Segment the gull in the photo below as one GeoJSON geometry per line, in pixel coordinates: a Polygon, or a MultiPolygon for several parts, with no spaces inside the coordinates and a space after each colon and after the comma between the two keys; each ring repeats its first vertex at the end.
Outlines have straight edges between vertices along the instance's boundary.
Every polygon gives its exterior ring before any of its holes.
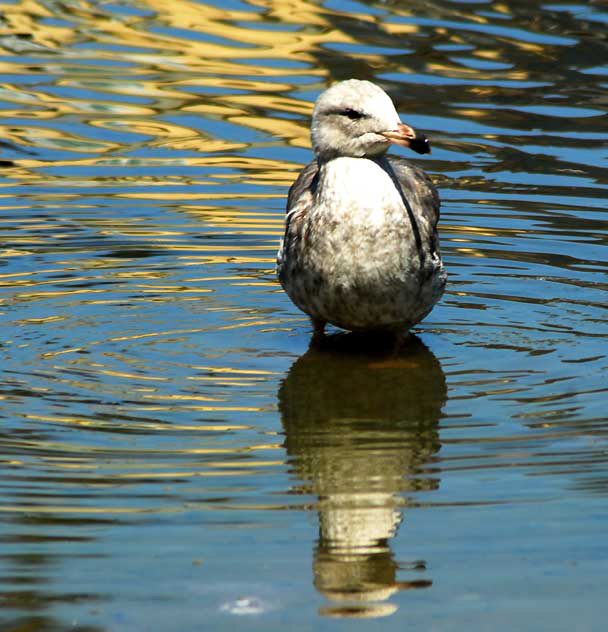
{"type": "Polygon", "coordinates": [[[316,101],[312,115],[311,138],[315,159],[303,169],[289,190],[284,234],[277,256],[277,271],[280,283],[292,302],[311,318],[314,339],[322,338],[327,323],[353,332],[387,332],[395,334],[410,329],[427,315],[443,294],[447,276],[441,260],[437,230],[440,205],[437,189],[423,170],[403,158],[386,156],[391,143],[407,147],[419,153],[430,153],[430,141],[401,121],[392,100],[382,88],[369,81],[350,79],[335,84],[323,92],[316,101]]]}

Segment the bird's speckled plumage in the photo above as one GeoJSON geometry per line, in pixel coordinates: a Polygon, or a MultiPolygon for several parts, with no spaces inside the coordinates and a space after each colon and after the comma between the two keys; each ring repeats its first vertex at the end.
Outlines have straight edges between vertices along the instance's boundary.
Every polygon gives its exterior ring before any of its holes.
{"type": "Polygon", "coordinates": [[[314,108],[311,132],[316,159],[304,168],[289,191],[285,234],[278,253],[277,265],[280,282],[294,304],[310,316],[317,334],[329,323],[352,331],[408,329],[427,315],[443,293],[446,277],[441,260],[436,226],[439,216],[439,196],[429,177],[419,168],[405,160],[384,155],[391,141],[426,153],[428,145],[409,127],[402,124],[391,100],[381,88],[368,81],[348,80],[336,84],[320,95],[314,108]]]}

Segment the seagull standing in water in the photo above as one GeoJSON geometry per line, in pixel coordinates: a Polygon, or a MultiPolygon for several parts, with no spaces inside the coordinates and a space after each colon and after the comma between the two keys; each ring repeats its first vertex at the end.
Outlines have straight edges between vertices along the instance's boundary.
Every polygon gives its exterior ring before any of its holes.
{"type": "Polygon", "coordinates": [[[289,190],[285,232],[277,257],[278,276],[282,286],[294,304],[311,318],[316,339],[322,336],[327,322],[345,330],[397,332],[406,330],[425,318],[443,293],[447,277],[440,257],[437,230],[440,202],[436,189],[424,171],[404,159],[386,156],[387,148],[394,143],[424,154],[430,151],[428,140],[401,121],[390,97],[377,85],[368,81],[351,79],[335,84],[320,95],[314,107],[311,130],[312,144],[316,159],[305,167],[289,190]]]}

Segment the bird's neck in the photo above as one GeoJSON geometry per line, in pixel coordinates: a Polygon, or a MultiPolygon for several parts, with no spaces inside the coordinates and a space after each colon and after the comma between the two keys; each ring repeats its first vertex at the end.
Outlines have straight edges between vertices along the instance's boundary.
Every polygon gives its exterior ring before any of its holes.
{"type": "Polygon", "coordinates": [[[328,173],[336,169],[348,169],[353,170],[358,168],[362,169],[371,168],[370,166],[378,166],[386,171],[388,167],[388,163],[385,152],[381,154],[366,156],[354,156],[340,155],[327,159],[322,159],[317,157],[317,161],[320,173],[328,173]]]}
{"type": "Polygon", "coordinates": [[[392,171],[385,154],[366,157],[337,156],[329,160],[318,160],[319,175],[318,187],[333,187],[346,188],[350,187],[365,188],[373,187],[374,182],[366,179],[377,177],[383,178],[390,175],[392,171]]]}

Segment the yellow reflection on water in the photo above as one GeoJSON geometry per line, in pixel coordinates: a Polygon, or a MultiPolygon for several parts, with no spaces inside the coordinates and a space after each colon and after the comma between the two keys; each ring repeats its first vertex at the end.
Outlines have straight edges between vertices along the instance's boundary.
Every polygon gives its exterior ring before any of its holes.
{"type": "Polygon", "coordinates": [[[60,131],[50,128],[37,127],[35,130],[27,127],[0,125],[0,135],[5,139],[18,145],[23,145],[31,147],[42,147],[49,149],[88,153],[93,152],[106,152],[120,148],[120,144],[88,138],[70,133],[65,130],[60,131]]]}
{"type": "MultiPolygon", "coordinates": [[[[144,2],[155,14],[155,21],[166,27],[162,33],[143,30],[139,19],[120,19],[96,4],[83,2],[67,7],[65,18],[78,24],[78,32],[89,29],[93,37],[90,50],[73,51],[69,49],[76,31],[48,24],[49,10],[42,4],[23,0],[13,5],[6,5],[6,24],[17,33],[30,33],[32,42],[57,55],[47,65],[55,68],[59,77],[55,85],[73,93],[61,96],[38,86],[34,89],[7,84],[0,89],[8,102],[40,108],[31,115],[52,118],[69,114],[98,113],[99,117],[87,121],[88,126],[129,131],[149,136],[176,149],[197,148],[200,133],[171,122],[154,120],[158,114],[181,110],[250,127],[299,147],[308,147],[307,119],[312,107],[309,101],[285,95],[292,85],[265,81],[259,77],[282,77],[285,69],[261,62],[251,65],[242,63],[253,58],[297,62],[289,71],[290,75],[317,75],[324,79],[330,72],[318,63],[317,52],[327,43],[357,45],[357,39],[344,29],[336,27],[335,16],[373,23],[375,19],[364,13],[334,10],[308,0],[254,2],[265,11],[227,11],[215,6],[178,0],[169,4],[155,0],[144,2]],[[69,73],[71,59],[89,56],[94,60],[100,59],[131,63],[136,66],[122,68],[118,79],[96,71],[92,61],[90,70],[78,76],[69,73]],[[146,67],[174,70],[157,83],[145,76],[130,82],[129,75],[139,76],[146,67]],[[108,94],[145,98],[150,102],[142,104],[106,98],[108,94]],[[302,115],[300,120],[259,114],[260,110],[302,115]],[[190,90],[191,86],[213,88],[203,99],[190,90]],[[293,29],[264,28],[265,23],[301,26],[293,29]],[[183,77],[184,71],[202,74],[200,78],[183,77]],[[256,79],[241,76],[255,73],[256,79]],[[86,99],[79,94],[87,91],[86,99]]],[[[91,137],[71,136],[63,130],[39,128],[31,139],[26,129],[7,128],[4,136],[19,144],[84,152],[106,153],[120,147],[91,137]]],[[[243,143],[208,137],[203,151],[235,151],[244,147],[243,143]]],[[[411,33],[419,29],[416,25],[390,25],[391,29],[411,33]]],[[[369,63],[382,63],[382,55],[351,53],[366,58],[369,63]]],[[[4,64],[6,73],[18,70],[19,61],[4,64]]],[[[88,67],[79,65],[81,72],[88,67]]]]}
{"type": "MultiPolygon", "coordinates": [[[[252,426],[241,424],[227,424],[216,425],[204,423],[199,424],[167,423],[156,423],[152,421],[138,422],[130,419],[128,423],[122,424],[113,419],[107,422],[102,419],[70,416],[28,414],[20,415],[25,419],[56,424],[65,424],[85,427],[104,428],[114,430],[145,430],[151,432],[164,432],[191,431],[199,433],[222,433],[232,431],[248,430],[252,426]]],[[[70,467],[80,467],[74,465],[70,467]]]]}

